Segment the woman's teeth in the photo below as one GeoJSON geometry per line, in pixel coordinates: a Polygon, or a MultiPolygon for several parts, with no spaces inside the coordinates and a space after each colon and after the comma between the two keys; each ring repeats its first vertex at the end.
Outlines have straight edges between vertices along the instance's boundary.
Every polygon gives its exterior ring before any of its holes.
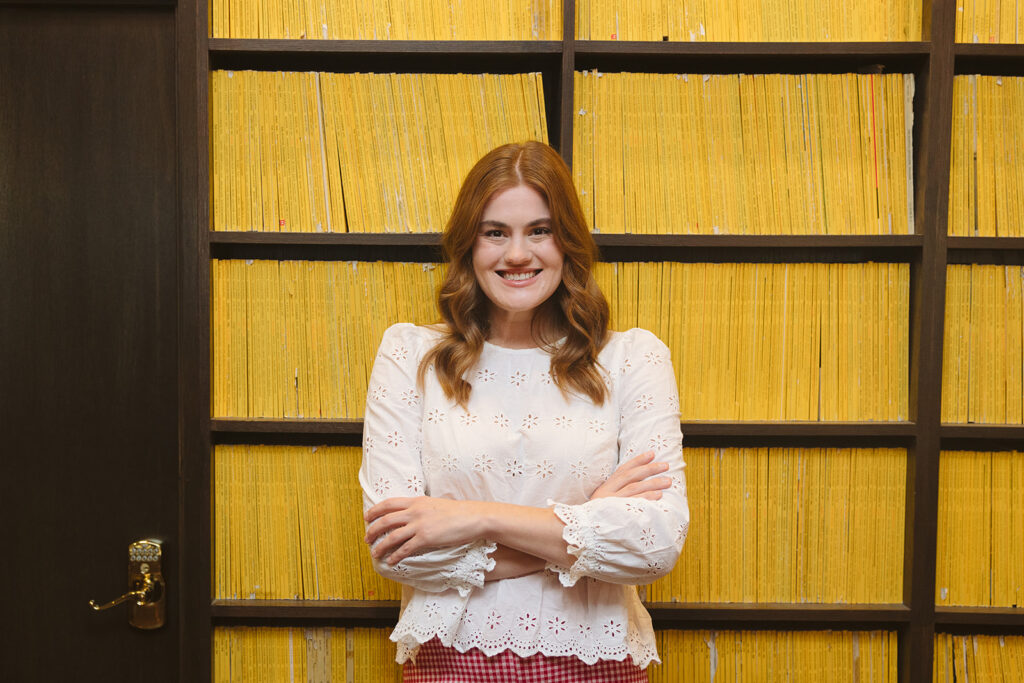
{"type": "Polygon", "coordinates": [[[529,272],[512,273],[506,272],[502,272],[501,274],[503,278],[508,280],[519,281],[528,279],[536,275],[540,271],[531,271],[529,272]]]}

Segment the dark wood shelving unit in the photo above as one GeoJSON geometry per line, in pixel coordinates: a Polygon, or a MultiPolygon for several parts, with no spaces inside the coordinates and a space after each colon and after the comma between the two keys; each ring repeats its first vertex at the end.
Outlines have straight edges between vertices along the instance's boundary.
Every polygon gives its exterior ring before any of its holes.
{"type": "MultiPolygon", "coordinates": [[[[565,0],[562,41],[350,41],[209,39],[206,2],[182,0],[178,7],[193,15],[182,22],[183,42],[194,47],[195,118],[182,128],[195,134],[194,178],[185,173],[184,183],[195,188],[195,243],[196,329],[200,349],[209,349],[209,259],[230,258],[441,261],[438,234],[300,234],[210,232],[208,74],[213,69],[507,73],[538,70],[543,74],[549,141],[572,163],[573,73],[580,70],[710,73],[913,73],[915,77],[913,149],[914,234],[882,236],[596,235],[604,260],[903,262],[911,264],[910,311],[910,422],[683,422],[686,445],[748,445],[895,446],[907,448],[907,464],[903,604],[894,605],[738,604],[650,604],[655,625],[666,628],[885,629],[899,633],[899,679],[905,683],[930,680],[935,632],[1024,632],[1024,609],[936,607],[934,599],[939,450],[1006,447],[1024,442],[1024,425],[942,425],[940,417],[942,350],[946,265],[952,263],[1024,263],[1024,238],[956,238],[946,236],[953,78],[958,73],[1024,74],[1024,45],[971,45],[954,43],[955,3],[951,0],[924,1],[924,41],[900,43],[706,43],[583,41],[573,39],[574,0],[565,0]]],[[[218,443],[360,444],[362,420],[209,419],[210,357],[198,356],[193,369],[196,394],[205,397],[186,429],[191,435],[189,521],[192,547],[200,548],[183,568],[202,586],[211,574],[212,445],[218,443]]],[[[202,630],[191,670],[209,672],[212,624],[391,625],[397,617],[397,603],[350,601],[256,601],[208,599],[196,608],[202,630]]]]}

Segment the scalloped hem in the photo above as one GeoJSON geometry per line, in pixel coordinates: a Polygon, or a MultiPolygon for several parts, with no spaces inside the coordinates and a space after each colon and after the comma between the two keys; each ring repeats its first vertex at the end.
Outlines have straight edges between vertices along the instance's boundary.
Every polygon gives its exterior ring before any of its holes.
{"type": "Polygon", "coordinates": [[[460,597],[464,598],[468,596],[472,588],[482,588],[485,582],[485,573],[493,570],[496,565],[496,561],[491,555],[496,551],[497,543],[492,541],[478,541],[475,545],[471,546],[450,573],[446,572],[442,574],[446,588],[458,590],[460,597]]]}
{"type": "Polygon", "coordinates": [[[458,643],[441,633],[435,633],[419,635],[410,631],[403,635],[396,637],[397,629],[389,638],[397,644],[396,663],[403,664],[407,661],[414,661],[420,646],[436,637],[446,647],[452,648],[461,653],[465,653],[474,648],[479,649],[485,656],[492,656],[509,650],[520,657],[526,658],[539,653],[546,657],[576,657],[585,664],[591,665],[603,660],[624,661],[628,655],[639,669],[645,669],[652,663],[662,663],[657,653],[644,648],[636,652],[630,651],[627,643],[620,651],[599,651],[593,654],[567,650],[549,650],[543,646],[527,647],[517,647],[513,642],[491,647],[473,643],[458,643]]]}

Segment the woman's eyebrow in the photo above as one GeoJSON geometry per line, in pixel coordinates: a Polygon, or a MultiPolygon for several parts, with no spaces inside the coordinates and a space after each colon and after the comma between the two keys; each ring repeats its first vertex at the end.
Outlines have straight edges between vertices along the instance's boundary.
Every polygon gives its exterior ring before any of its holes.
{"type": "MultiPolygon", "coordinates": [[[[481,228],[485,226],[499,228],[508,228],[508,225],[496,220],[482,220],[480,223],[481,228]]],[[[550,217],[542,217],[529,222],[525,227],[533,227],[539,225],[550,223],[550,217]]]]}

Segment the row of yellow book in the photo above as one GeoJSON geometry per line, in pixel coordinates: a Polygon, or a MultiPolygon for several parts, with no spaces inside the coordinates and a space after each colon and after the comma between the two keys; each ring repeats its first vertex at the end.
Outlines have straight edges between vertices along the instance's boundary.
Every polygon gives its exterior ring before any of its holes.
{"type": "Polygon", "coordinates": [[[1024,607],[1024,451],[998,452],[944,451],[940,454],[936,565],[936,604],[993,607],[1024,607]]]}
{"type": "Polygon", "coordinates": [[[212,71],[210,76],[211,156],[211,222],[214,230],[288,232],[441,232],[447,220],[457,191],[466,173],[483,154],[500,144],[531,139],[547,141],[543,88],[540,74],[391,74],[212,71]]]}
{"type": "Polygon", "coordinates": [[[669,346],[678,382],[683,420],[906,420],[908,415],[909,265],[890,263],[823,264],[819,263],[630,263],[599,263],[594,274],[611,305],[614,329],[639,327],[651,330],[669,346]]]}
{"type": "Polygon", "coordinates": [[[576,72],[572,167],[586,216],[596,232],[605,233],[796,234],[907,234],[913,230],[912,141],[914,74],[729,74],[721,75],[616,73],[576,72]]]}
{"type": "Polygon", "coordinates": [[[1019,0],[956,0],[955,41],[963,43],[1024,43],[1024,4],[1019,0]]]}
{"type": "MultiPolygon", "coordinates": [[[[907,420],[908,411],[909,264],[876,264],[629,263],[598,263],[595,276],[611,305],[613,329],[646,328],[658,335],[672,350],[683,420],[907,420]]],[[[394,321],[435,322],[434,296],[444,270],[431,264],[213,260],[212,265],[212,405],[214,417],[331,418],[361,416],[374,352],[384,329],[394,321]]]]}
{"type": "Polygon", "coordinates": [[[308,39],[351,40],[560,40],[562,33],[562,0],[423,0],[373,3],[348,0],[210,0],[210,33],[213,38],[308,39]]]}
{"type": "Polygon", "coordinates": [[[981,265],[947,265],[946,299],[944,325],[941,421],[949,423],[985,423],[1024,424],[1024,289],[1024,268],[1019,266],[981,265]]]}
{"type": "Polygon", "coordinates": [[[897,657],[897,633],[889,631],[762,631],[664,630],[656,633],[662,664],[649,669],[651,683],[820,683],[824,681],[847,681],[851,683],[894,683],[898,680],[897,657]]]}
{"type": "Polygon", "coordinates": [[[686,448],[684,452],[691,519],[686,545],[674,571],[646,588],[646,599],[651,602],[902,603],[906,474],[906,452],[902,449],[781,448],[686,448]]]}
{"type": "Polygon", "coordinates": [[[957,635],[942,633],[935,635],[933,683],[963,683],[968,681],[1013,683],[1024,680],[1024,635],[957,635]]]}
{"type": "Polygon", "coordinates": [[[219,599],[396,600],[400,597],[400,586],[379,576],[372,568],[367,545],[363,542],[362,493],[357,479],[362,450],[356,447],[299,447],[295,446],[219,445],[214,452],[215,499],[213,529],[215,540],[214,596],[219,599]]]}
{"type": "MultiPolygon", "coordinates": [[[[894,683],[897,679],[897,637],[893,631],[761,631],[663,630],[656,633],[662,664],[652,664],[648,671],[652,683],[746,682],[757,683],[789,683],[831,681],[849,681],[853,683],[894,683]]],[[[357,683],[384,683],[401,681],[401,669],[394,661],[394,646],[387,638],[386,628],[217,627],[213,632],[214,683],[267,683],[285,681],[292,683],[318,683],[326,681],[357,683]]],[[[1020,637],[1006,637],[1006,643],[1019,659],[1020,637]]],[[[971,667],[981,662],[971,655],[971,667]]],[[[953,681],[953,677],[934,680],[953,681]]],[[[937,653],[936,672],[940,671],[937,653]]]]}
{"type": "Polygon", "coordinates": [[[217,417],[333,418],[362,416],[368,381],[377,347],[385,329],[394,322],[432,323],[437,319],[434,295],[443,277],[445,267],[438,264],[366,262],[212,260],[211,266],[212,298],[212,412],[217,417]]]}
{"type": "Polygon", "coordinates": [[[833,0],[829,2],[770,0],[726,0],[712,3],[699,0],[672,2],[665,0],[576,0],[576,38],[587,40],[676,41],[709,41],[724,42],[747,41],[782,41],[805,42],[838,41],[921,41],[922,3],[918,0],[875,0],[852,3],[833,0]]]}
{"type": "Polygon", "coordinates": [[[1024,237],[1024,77],[972,75],[961,75],[954,78],[950,181],[948,213],[948,233],[953,236],[1024,237]]]}
{"type": "Polygon", "coordinates": [[[239,627],[216,627],[213,632],[213,683],[323,683],[329,681],[336,683],[398,683],[402,680],[401,669],[395,662],[395,646],[388,638],[390,629],[374,628],[355,628],[239,627]]]}
{"type": "MultiPolygon", "coordinates": [[[[729,449],[685,449],[692,524],[687,544],[675,571],[644,589],[649,602],[897,603],[901,601],[906,457],[901,449],[837,449],[769,448],[729,449]]],[[[362,498],[357,477],[361,451],[356,447],[219,445],[214,452],[215,598],[224,599],[386,600],[399,598],[399,587],[375,574],[363,539],[362,498]]]]}

